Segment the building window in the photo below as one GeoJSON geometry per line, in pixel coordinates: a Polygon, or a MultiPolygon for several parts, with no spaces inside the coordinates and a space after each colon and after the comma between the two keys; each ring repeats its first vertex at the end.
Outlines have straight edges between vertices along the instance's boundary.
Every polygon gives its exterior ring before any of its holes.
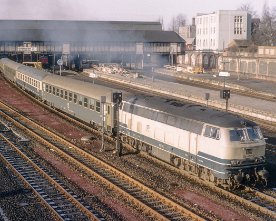
{"type": "Polygon", "coordinates": [[[238,35],[242,34],[242,30],[243,22],[242,16],[234,16],[234,33],[235,35],[239,34],[238,35]]]}

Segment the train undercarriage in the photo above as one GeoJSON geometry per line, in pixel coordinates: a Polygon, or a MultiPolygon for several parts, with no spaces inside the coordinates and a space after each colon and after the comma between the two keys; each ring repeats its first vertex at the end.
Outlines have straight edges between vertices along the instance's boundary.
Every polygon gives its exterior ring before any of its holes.
{"type": "Polygon", "coordinates": [[[231,171],[228,179],[222,179],[215,176],[211,170],[205,167],[197,165],[193,162],[175,155],[174,154],[170,154],[156,147],[126,135],[122,135],[121,138],[122,142],[127,144],[134,148],[138,151],[142,151],[145,152],[151,156],[155,157],[164,161],[175,167],[194,175],[207,182],[210,182],[218,186],[220,186],[226,189],[234,189],[238,188],[243,184],[256,186],[255,185],[267,186],[268,178],[268,172],[263,168],[259,166],[253,167],[249,170],[241,170],[231,171]],[[161,153],[168,157],[161,157],[160,155],[156,155],[156,153],[161,153]],[[159,151],[155,151],[155,149],[159,149],[159,151]]]}

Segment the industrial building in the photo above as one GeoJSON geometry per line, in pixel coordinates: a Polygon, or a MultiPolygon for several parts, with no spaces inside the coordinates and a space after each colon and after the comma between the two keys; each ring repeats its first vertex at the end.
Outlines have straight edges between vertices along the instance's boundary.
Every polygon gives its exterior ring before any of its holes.
{"type": "Polygon", "coordinates": [[[96,61],[102,63],[119,63],[126,67],[142,69],[147,66],[157,66],[165,64],[175,64],[177,60],[177,55],[184,53],[185,41],[179,35],[172,31],[163,31],[160,22],[98,21],[79,21],[33,20],[0,20],[0,57],[9,57],[18,62],[29,61],[42,61],[52,66],[57,60],[61,58],[66,66],[71,67],[80,67],[88,61],[96,61]]]}

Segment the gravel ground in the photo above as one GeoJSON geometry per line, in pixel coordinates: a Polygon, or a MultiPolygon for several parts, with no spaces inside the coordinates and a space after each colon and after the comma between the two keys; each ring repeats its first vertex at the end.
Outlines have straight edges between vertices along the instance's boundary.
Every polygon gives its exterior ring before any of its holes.
{"type": "MultiPolygon", "coordinates": [[[[21,181],[0,161],[0,172],[1,176],[0,183],[0,207],[3,211],[3,213],[10,221],[14,220],[15,221],[19,220],[30,221],[43,221],[54,220],[48,210],[38,201],[37,197],[33,194],[31,190],[25,187],[21,181]]],[[[2,214],[0,215],[1,219],[0,220],[4,220],[2,214]]]]}
{"type": "MultiPolygon", "coordinates": [[[[262,217],[250,211],[246,210],[234,202],[231,202],[223,197],[216,194],[209,190],[203,185],[196,184],[188,180],[184,177],[150,159],[145,158],[138,155],[127,152],[120,158],[114,155],[109,151],[102,153],[99,152],[100,145],[99,140],[93,142],[85,147],[103,160],[112,163],[113,165],[145,183],[149,186],[164,194],[183,202],[187,207],[192,208],[196,211],[203,211],[203,213],[208,214],[212,220],[230,220],[236,219],[243,220],[247,219],[262,220],[267,220],[267,217],[262,217]],[[182,193],[192,196],[196,195],[198,197],[181,197],[182,193]],[[226,214],[232,214],[230,219],[226,214]],[[206,202],[204,207],[202,199],[206,202]],[[221,210],[226,211],[221,215],[221,210]],[[212,207],[208,206],[212,201],[212,207]],[[216,206],[220,210],[215,210],[216,206]],[[221,217],[224,214],[225,216],[221,217]]],[[[58,119],[58,117],[53,117],[46,111],[35,112],[38,108],[36,107],[30,108],[30,106],[26,105],[27,110],[23,109],[18,99],[16,103],[21,110],[36,118],[55,129],[55,130],[65,134],[70,139],[77,139],[77,143],[83,135],[88,133],[75,129],[70,129],[73,125],[64,124],[64,121],[58,119]],[[49,121],[50,117],[54,119],[50,123],[49,121]]],[[[107,145],[107,149],[112,149],[114,148],[113,144],[107,145]]],[[[116,212],[120,212],[119,207],[116,212]]],[[[14,102],[14,98],[13,96],[12,102],[14,102]]]]}

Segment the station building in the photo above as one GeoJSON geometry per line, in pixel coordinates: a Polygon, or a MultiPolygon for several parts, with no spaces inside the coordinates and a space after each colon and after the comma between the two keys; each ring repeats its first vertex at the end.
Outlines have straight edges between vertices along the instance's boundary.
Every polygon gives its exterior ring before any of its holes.
{"type": "Polygon", "coordinates": [[[185,45],[185,42],[179,35],[172,31],[163,31],[160,22],[113,21],[86,21],[44,20],[0,20],[0,57],[8,57],[18,62],[29,61],[40,61],[47,62],[50,66],[57,63],[55,62],[61,58],[68,67],[73,66],[81,66],[84,61],[97,61],[100,63],[119,63],[126,67],[142,69],[147,66],[157,66],[167,64],[176,64],[178,55],[183,54],[185,45]]]}

